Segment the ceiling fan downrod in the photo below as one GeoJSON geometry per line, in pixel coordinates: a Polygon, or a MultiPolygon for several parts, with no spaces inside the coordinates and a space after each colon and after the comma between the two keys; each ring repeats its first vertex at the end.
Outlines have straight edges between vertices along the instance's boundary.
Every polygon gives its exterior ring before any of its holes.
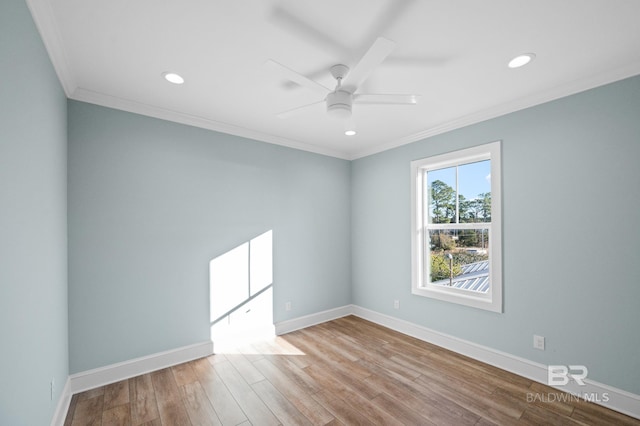
{"type": "Polygon", "coordinates": [[[342,80],[349,71],[349,67],[342,64],[338,64],[331,67],[330,71],[333,77],[338,81],[335,89],[327,95],[326,100],[327,112],[329,116],[338,119],[346,119],[350,117],[352,113],[353,95],[349,92],[341,89],[342,80]]]}

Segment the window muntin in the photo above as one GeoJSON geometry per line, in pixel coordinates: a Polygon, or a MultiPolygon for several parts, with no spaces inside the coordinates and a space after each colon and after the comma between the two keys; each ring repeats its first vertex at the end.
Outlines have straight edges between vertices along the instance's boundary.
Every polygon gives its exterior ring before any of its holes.
{"type": "Polygon", "coordinates": [[[413,206],[412,252],[413,256],[412,293],[499,312],[502,310],[501,285],[500,164],[500,142],[489,144],[412,162],[413,206]]]}

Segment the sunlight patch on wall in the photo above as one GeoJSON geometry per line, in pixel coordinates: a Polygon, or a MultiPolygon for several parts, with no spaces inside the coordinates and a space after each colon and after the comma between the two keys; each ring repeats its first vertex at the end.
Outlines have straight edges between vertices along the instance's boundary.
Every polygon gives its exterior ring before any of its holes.
{"type": "Polygon", "coordinates": [[[211,334],[216,350],[223,348],[227,349],[269,336],[275,336],[273,321],[273,241],[272,230],[266,232],[211,260],[209,265],[210,279],[210,308],[211,334]]]}
{"type": "Polygon", "coordinates": [[[273,283],[273,266],[272,243],[272,231],[269,231],[253,239],[249,243],[250,254],[249,265],[249,273],[250,295],[252,296],[273,283]]]}

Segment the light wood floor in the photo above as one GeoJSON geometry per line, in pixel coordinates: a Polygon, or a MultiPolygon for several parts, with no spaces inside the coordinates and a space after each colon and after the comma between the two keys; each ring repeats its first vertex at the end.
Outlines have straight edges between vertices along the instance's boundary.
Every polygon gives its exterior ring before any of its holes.
{"type": "Polygon", "coordinates": [[[569,399],[565,402],[548,402],[550,394],[569,396],[542,385],[355,317],[350,316],[229,351],[78,394],[73,395],[65,425],[309,425],[352,425],[357,424],[406,425],[571,424],[640,425],[640,421],[590,403],[569,399]]]}

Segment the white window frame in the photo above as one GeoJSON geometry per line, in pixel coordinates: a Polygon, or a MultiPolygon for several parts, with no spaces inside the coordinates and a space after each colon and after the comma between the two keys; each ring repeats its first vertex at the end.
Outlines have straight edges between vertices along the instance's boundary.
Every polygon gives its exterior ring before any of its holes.
{"type": "Polygon", "coordinates": [[[464,305],[495,312],[503,313],[502,286],[502,255],[501,160],[501,140],[486,144],[413,161],[411,163],[411,216],[412,294],[464,305]],[[424,238],[428,238],[427,213],[424,208],[425,181],[423,172],[472,163],[491,159],[491,222],[487,227],[485,223],[456,224],[451,227],[489,228],[489,235],[490,289],[482,294],[450,287],[431,284],[425,271],[426,253],[424,238]]]}

